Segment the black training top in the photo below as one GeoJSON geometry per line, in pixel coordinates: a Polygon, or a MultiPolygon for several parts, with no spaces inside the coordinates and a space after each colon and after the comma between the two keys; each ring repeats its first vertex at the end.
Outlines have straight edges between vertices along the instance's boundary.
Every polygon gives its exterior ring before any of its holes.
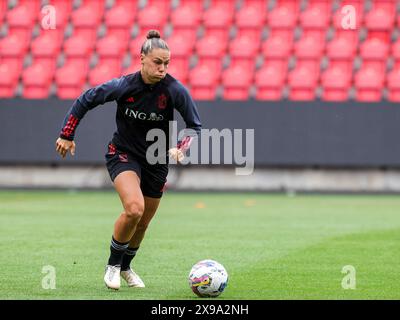
{"type": "Polygon", "coordinates": [[[60,137],[72,141],[73,141],[76,128],[80,121],[88,111],[105,102],[117,101],[117,109],[116,118],[117,130],[114,134],[112,141],[118,150],[128,152],[141,159],[145,159],[147,148],[155,141],[146,141],[146,136],[149,130],[156,128],[161,129],[165,134],[167,145],[169,141],[169,121],[173,121],[173,108],[177,109],[186,123],[186,127],[195,130],[198,134],[201,129],[201,125],[196,105],[183,85],[169,74],[158,83],[150,85],[144,83],[140,71],[114,79],[84,92],[74,103],[65,117],[60,137]]]}

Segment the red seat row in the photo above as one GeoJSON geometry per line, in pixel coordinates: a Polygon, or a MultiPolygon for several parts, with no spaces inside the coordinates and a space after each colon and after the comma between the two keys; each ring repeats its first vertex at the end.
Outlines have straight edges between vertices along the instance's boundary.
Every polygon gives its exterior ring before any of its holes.
{"type": "Polygon", "coordinates": [[[111,8],[107,7],[111,3],[103,0],[81,0],[77,9],[70,0],[51,0],[47,2],[57,10],[56,30],[45,30],[34,27],[50,21],[45,19],[52,7],[41,10],[42,0],[18,0],[15,7],[8,7],[11,2],[0,0],[0,21],[6,24],[7,35],[0,39],[0,97],[12,97],[17,89],[22,88],[23,97],[36,98],[45,97],[54,93],[63,98],[75,98],[85,87],[95,85],[113,77],[137,70],[140,49],[148,29],[155,28],[162,30],[169,22],[172,26],[166,39],[173,55],[169,71],[190,88],[197,99],[215,99],[221,91],[224,99],[247,99],[251,97],[274,100],[283,98],[307,100],[319,97],[328,100],[347,100],[353,92],[355,99],[373,101],[379,100],[387,88],[389,99],[400,99],[396,85],[399,79],[400,61],[400,39],[393,30],[400,25],[400,19],[396,12],[396,0],[372,0],[367,7],[363,0],[348,0],[342,3],[351,6],[349,11],[344,11],[329,0],[243,0],[239,1],[223,0],[180,0],[176,7],[177,2],[169,0],[146,0],[143,7],[139,7],[137,1],[125,0],[113,0],[111,8]],[[356,15],[356,30],[344,30],[343,24],[352,24],[347,18],[353,8],[356,15]],[[123,68],[127,57],[131,60],[131,67],[123,68]],[[301,34],[294,32],[296,27],[300,27],[301,34]],[[391,66],[387,60],[394,60],[391,66]],[[359,32],[362,26],[364,33],[359,32]],[[357,65],[352,62],[358,59],[357,65]]]}

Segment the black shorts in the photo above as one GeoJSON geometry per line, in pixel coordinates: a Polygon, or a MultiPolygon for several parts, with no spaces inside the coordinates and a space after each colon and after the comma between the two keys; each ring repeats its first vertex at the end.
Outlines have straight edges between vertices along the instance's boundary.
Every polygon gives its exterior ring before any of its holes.
{"type": "Polygon", "coordinates": [[[111,142],[108,146],[108,151],[105,156],[107,169],[111,179],[113,182],[119,173],[126,171],[134,171],[140,179],[140,186],[144,196],[155,198],[161,198],[166,184],[168,172],[168,165],[162,165],[158,164],[154,165],[150,165],[144,161],[140,161],[130,154],[118,151],[114,145],[111,142]]]}

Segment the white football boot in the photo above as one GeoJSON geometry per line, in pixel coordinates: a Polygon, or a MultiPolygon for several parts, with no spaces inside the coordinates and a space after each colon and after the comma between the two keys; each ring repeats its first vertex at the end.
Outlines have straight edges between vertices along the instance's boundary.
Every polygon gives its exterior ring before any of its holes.
{"type": "Polygon", "coordinates": [[[120,287],[120,271],[121,267],[118,265],[114,266],[110,265],[107,265],[106,267],[104,279],[106,286],[111,289],[118,290],[120,287]]]}
{"type": "Polygon", "coordinates": [[[145,287],[145,285],[144,283],[138,275],[130,268],[129,269],[125,271],[121,271],[121,276],[127,283],[129,287],[145,287]]]}

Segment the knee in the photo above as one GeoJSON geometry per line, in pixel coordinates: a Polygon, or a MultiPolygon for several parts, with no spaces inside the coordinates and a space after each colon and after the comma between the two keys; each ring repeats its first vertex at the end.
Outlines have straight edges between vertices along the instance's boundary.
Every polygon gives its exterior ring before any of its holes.
{"type": "Polygon", "coordinates": [[[143,214],[144,210],[144,203],[139,201],[132,201],[124,205],[125,213],[128,219],[133,220],[140,220],[143,214]]]}

